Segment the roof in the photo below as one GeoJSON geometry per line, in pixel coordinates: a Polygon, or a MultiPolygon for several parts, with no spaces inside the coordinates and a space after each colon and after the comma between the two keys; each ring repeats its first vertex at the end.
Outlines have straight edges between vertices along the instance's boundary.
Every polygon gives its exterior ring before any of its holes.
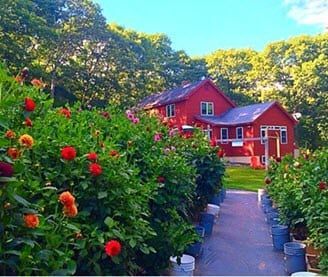
{"type": "Polygon", "coordinates": [[[254,122],[258,118],[266,111],[276,103],[278,103],[274,101],[270,101],[272,102],[268,102],[240,107],[234,108],[231,109],[219,116],[196,116],[196,118],[202,121],[215,125],[231,125],[244,124],[254,122]]]}
{"type": "MultiPolygon", "coordinates": [[[[191,94],[194,91],[204,84],[208,82],[210,83],[219,91],[213,82],[209,79],[205,79],[203,80],[187,84],[183,86],[174,89],[151,95],[145,98],[140,102],[138,106],[141,108],[147,109],[165,105],[172,103],[178,102],[184,100],[186,100],[191,94]]],[[[223,93],[221,93],[224,98],[233,106],[235,106],[235,104],[223,93]]]]}

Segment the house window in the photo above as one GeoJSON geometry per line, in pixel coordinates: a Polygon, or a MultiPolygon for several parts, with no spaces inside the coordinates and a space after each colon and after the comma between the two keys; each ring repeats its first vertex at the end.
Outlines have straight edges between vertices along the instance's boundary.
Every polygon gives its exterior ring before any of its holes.
{"type": "Polygon", "coordinates": [[[208,115],[206,116],[213,115],[214,113],[214,111],[213,106],[214,106],[213,102],[201,102],[201,115],[206,115],[204,116],[208,115]]]}
{"type": "Polygon", "coordinates": [[[265,143],[266,131],[266,127],[261,127],[260,131],[261,135],[261,144],[264,144],[265,143]]]}
{"type": "Polygon", "coordinates": [[[281,144],[287,144],[287,128],[285,127],[281,127],[280,132],[280,140],[281,144]]]}
{"type": "Polygon", "coordinates": [[[210,125],[208,125],[206,130],[205,128],[203,131],[203,133],[206,135],[204,136],[210,140],[212,139],[212,132],[213,134],[211,127],[210,129],[210,125]]]}
{"type": "Polygon", "coordinates": [[[236,139],[238,139],[242,140],[243,138],[243,127],[237,127],[236,130],[236,139]]]}
{"type": "Polygon", "coordinates": [[[175,104],[169,104],[171,105],[167,105],[166,108],[166,117],[175,117],[175,104]]]}
{"type": "Polygon", "coordinates": [[[261,163],[264,164],[266,163],[266,160],[265,155],[261,155],[261,163]]]}
{"type": "Polygon", "coordinates": [[[221,128],[221,142],[222,144],[226,144],[228,143],[227,138],[228,140],[228,128],[221,128]]]}

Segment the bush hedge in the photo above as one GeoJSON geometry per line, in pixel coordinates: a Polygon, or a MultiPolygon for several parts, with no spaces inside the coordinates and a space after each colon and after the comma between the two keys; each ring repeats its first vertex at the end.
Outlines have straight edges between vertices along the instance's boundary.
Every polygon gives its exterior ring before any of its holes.
{"type": "Polygon", "coordinates": [[[224,170],[223,163],[217,155],[218,148],[211,147],[199,130],[187,135],[179,130],[172,130],[154,117],[130,111],[123,113],[112,107],[104,110],[94,108],[82,109],[77,102],[73,107],[53,108],[53,101],[42,89],[43,83],[34,79],[31,85],[23,85],[23,80],[17,80],[7,75],[4,69],[0,68],[0,204],[0,271],[5,275],[117,275],[160,274],[167,268],[169,256],[182,254],[189,244],[197,240],[192,223],[196,212],[204,208],[206,201],[220,189],[224,170]]]}
{"type": "Polygon", "coordinates": [[[280,162],[272,162],[269,172],[269,176],[271,183],[267,185],[268,192],[278,207],[282,221],[288,224],[294,234],[296,239],[307,239],[321,250],[320,266],[323,273],[328,274],[328,187],[327,183],[328,179],[328,149],[324,148],[311,153],[305,150],[299,158],[286,157],[280,162]]]}

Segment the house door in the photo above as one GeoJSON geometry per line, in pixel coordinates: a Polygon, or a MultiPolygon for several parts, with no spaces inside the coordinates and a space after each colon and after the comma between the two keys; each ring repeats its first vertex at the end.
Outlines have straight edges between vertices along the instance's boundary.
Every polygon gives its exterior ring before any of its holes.
{"type": "Polygon", "coordinates": [[[269,157],[273,157],[271,156],[277,157],[278,155],[277,143],[277,139],[276,139],[279,133],[278,131],[274,130],[268,130],[269,142],[269,157]]]}

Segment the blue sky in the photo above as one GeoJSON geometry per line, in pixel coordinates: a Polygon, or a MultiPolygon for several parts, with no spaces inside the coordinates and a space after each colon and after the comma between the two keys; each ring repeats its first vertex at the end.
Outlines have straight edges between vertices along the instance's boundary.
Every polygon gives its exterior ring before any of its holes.
{"type": "Polygon", "coordinates": [[[324,27],[328,25],[328,0],[93,0],[99,3],[108,22],[114,22],[127,28],[146,33],[165,33],[172,40],[172,47],[176,50],[184,49],[191,56],[207,54],[217,49],[240,48],[252,48],[256,50],[262,50],[266,44],[274,41],[286,39],[293,36],[303,34],[315,34],[323,31],[324,27]]]}

